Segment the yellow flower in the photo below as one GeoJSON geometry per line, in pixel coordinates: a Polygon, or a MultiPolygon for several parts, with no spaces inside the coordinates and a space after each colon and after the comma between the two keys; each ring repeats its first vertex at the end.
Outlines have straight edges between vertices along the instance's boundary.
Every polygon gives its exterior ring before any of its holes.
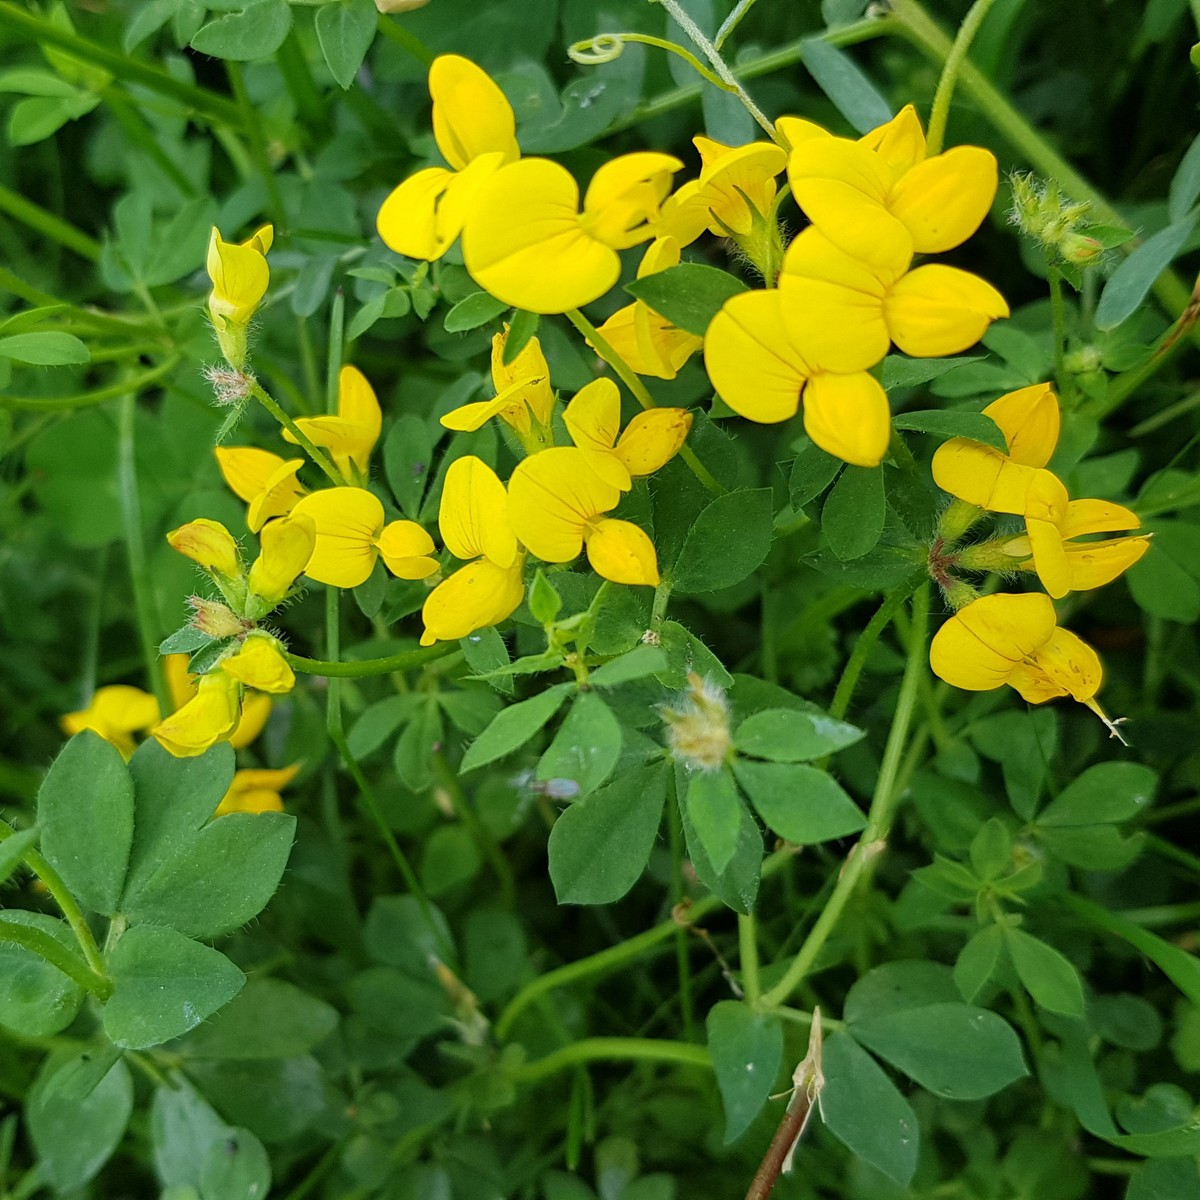
{"type": "Polygon", "coordinates": [[[261,530],[259,536],[261,552],[250,568],[248,579],[248,616],[255,621],[268,613],[286,598],[297,578],[304,570],[315,548],[317,527],[309,516],[293,514],[267,523],[261,530]]]}
{"type": "Polygon", "coordinates": [[[190,558],[209,573],[229,579],[238,579],[242,572],[242,565],[237,543],[225,527],[217,521],[200,518],[170,532],[165,536],[172,548],[190,558]]]}
{"type": "MultiPolygon", "coordinates": [[[[674,379],[684,364],[703,343],[703,338],[676,327],[642,301],[638,300],[614,313],[598,331],[635,373],[665,379],[674,379]]],[[[636,275],[640,279],[678,265],[680,258],[680,242],[673,237],[659,237],[649,245],[636,275]]]]}
{"type": "Polygon", "coordinates": [[[856,142],[832,136],[812,123],[794,118],[781,118],[776,127],[792,146],[787,172],[796,201],[815,227],[844,251],[867,262],[877,262],[880,227],[887,238],[905,232],[917,253],[941,253],[958,245],[975,232],[991,206],[997,187],[997,163],[992,152],[973,146],[959,146],[932,157],[926,157],[925,138],[911,104],[896,117],[856,142]]]}
{"type": "Polygon", "coordinates": [[[891,229],[876,222],[874,229],[874,257],[870,263],[846,253],[814,227],[804,231],[788,247],[778,285],[791,322],[800,332],[809,361],[824,369],[844,373],[868,369],[882,359],[893,342],[905,353],[922,358],[956,354],[977,342],[992,321],[1009,313],[1007,303],[997,290],[976,275],[941,264],[928,264],[909,270],[913,255],[913,243],[902,225],[891,229]]]}
{"type": "Polygon", "coordinates": [[[282,811],[284,806],[279,792],[295,777],[300,768],[298,764],[280,769],[244,769],[236,771],[230,787],[213,814],[214,818],[233,813],[257,813],[282,811]]]}
{"type": "Polygon", "coordinates": [[[382,240],[394,251],[412,258],[431,260],[441,257],[459,235],[478,198],[479,187],[499,168],[520,158],[513,111],[501,90],[481,68],[459,55],[441,55],[430,66],[428,84],[433,103],[433,130],[436,143],[450,168],[432,167],[421,170],[393,190],[378,212],[377,227],[382,240]]]}
{"type": "Polygon", "coordinates": [[[1058,627],[1052,600],[1039,593],[999,594],[979,598],[962,608],[941,627],[930,644],[931,669],[950,685],[973,691],[987,691],[1009,683],[1029,703],[1039,703],[1066,695],[1088,706],[1116,734],[1115,725],[1095,700],[1104,675],[1096,652],[1074,634],[1058,627]]]}
{"type": "Polygon", "coordinates": [[[722,399],[737,413],[759,423],[782,422],[796,415],[803,395],[805,430],[816,445],[851,464],[870,467],[879,465],[887,449],[892,429],[887,396],[879,382],[864,370],[844,375],[816,369],[806,354],[803,330],[796,327],[778,289],[745,292],[729,299],[710,324],[704,342],[705,364],[710,380],[722,399]]]}
{"type": "Polygon", "coordinates": [[[232,491],[248,505],[247,524],[251,532],[258,532],[269,519],[286,515],[306,491],[297,478],[297,472],[304,462],[301,458],[286,460],[268,451],[250,447],[218,447],[214,451],[223,478],[232,491]]]}
{"type": "Polygon", "coordinates": [[[585,452],[573,447],[559,447],[525,458],[514,471],[508,487],[508,513],[515,535],[533,554],[547,562],[566,563],[577,557],[586,542],[589,561],[598,574],[617,583],[657,586],[660,580],[654,548],[644,531],[629,522],[602,517],[618,505],[621,492],[590,469],[585,452]]]}
{"type": "Polygon", "coordinates": [[[548,367],[538,339],[533,336],[508,365],[503,360],[509,329],[506,324],[504,331],[493,336],[491,354],[491,373],[496,396],[491,400],[469,403],[451,411],[440,418],[440,424],[451,430],[472,432],[497,415],[512,428],[525,443],[535,439],[540,444],[548,443],[555,396],[550,381],[548,367]]]}
{"type": "MultiPolygon", "coordinates": [[[[339,472],[347,479],[364,479],[368,473],[370,455],[380,435],[382,415],[374,390],[361,372],[353,366],[344,365],[339,374],[337,414],[297,419],[296,425],[316,446],[328,449],[339,472]]],[[[285,428],[283,434],[285,440],[296,444],[296,437],[285,428]]]]}
{"type": "MultiPolygon", "coordinates": [[[[295,687],[295,676],[284,655],[279,640],[264,632],[257,631],[249,634],[234,652],[220,660],[218,669],[246,686],[266,693],[283,694],[295,687]]],[[[203,678],[200,685],[203,689],[203,678]]]]}
{"type": "Polygon", "coordinates": [[[478,629],[493,626],[507,618],[518,607],[524,595],[523,572],[525,558],[508,519],[506,489],[493,470],[476,456],[465,456],[454,461],[447,472],[439,513],[439,529],[446,547],[459,559],[473,560],[438,585],[428,596],[422,611],[425,628],[420,642],[425,645],[462,638],[478,629]]]}
{"type": "Polygon", "coordinates": [[[123,757],[130,758],[135,748],[133,734],[147,732],[159,719],[161,714],[155,697],[136,687],[125,685],[109,685],[97,689],[86,709],[66,714],[59,719],[62,728],[70,737],[86,729],[91,730],[117,747],[123,757]]]}
{"type": "Polygon", "coordinates": [[[672,175],[683,166],[675,157],[653,151],[622,155],[605,163],[593,176],[580,211],[578,184],[564,166],[536,157],[509,164],[490,177],[482,187],[463,233],[464,262],[471,276],[493,296],[516,307],[543,314],[562,313],[591,302],[609,290],[620,276],[619,252],[650,238],[672,175]]]}
{"type": "Polygon", "coordinates": [[[588,463],[602,479],[624,492],[632,487],[632,478],[652,474],[668,462],[681,448],[692,425],[692,414],[681,408],[657,408],[641,412],[631,420],[624,433],[620,433],[621,402],[617,386],[610,378],[600,378],[586,385],[565,408],[563,418],[573,442],[583,453],[588,463]]]}
{"type": "Polygon", "coordinates": [[[372,493],[363,488],[339,487],[315,492],[300,500],[292,511],[292,517],[303,516],[312,519],[316,533],[315,547],[304,572],[316,581],[341,588],[357,587],[368,579],[380,555],[393,574],[406,579],[423,579],[438,571],[433,541],[422,527],[411,521],[399,520],[386,525],[383,505],[372,493]]]}
{"type": "Polygon", "coordinates": [[[202,754],[217,742],[229,739],[239,722],[241,685],[235,678],[219,668],[199,679],[196,694],[172,715],[159,723],[150,733],[175,757],[192,757],[202,754]]]}
{"type": "Polygon", "coordinates": [[[207,256],[207,270],[213,285],[208,304],[210,316],[224,357],[235,370],[242,371],[246,360],[248,326],[269,285],[269,271],[266,256],[273,242],[273,226],[263,226],[243,243],[226,243],[216,227],[212,229],[207,256]]]}
{"type": "MultiPolygon", "coordinates": [[[[246,690],[242,698],[240,718],[232,734],[226,739],[234,749],[240,749],[251,744],[261,733],[269,717],[272,707],[271,697],[261,692],[246,690]]],[[[188,670],[189,655],[180,653],[165,656],[162,662],[175,711],[181,709],[197,694],[197,680],[188,670]]]]}

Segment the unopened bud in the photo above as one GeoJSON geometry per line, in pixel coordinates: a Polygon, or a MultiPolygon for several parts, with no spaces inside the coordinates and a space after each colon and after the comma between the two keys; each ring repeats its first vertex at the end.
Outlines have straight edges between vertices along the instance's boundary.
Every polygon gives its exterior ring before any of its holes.
{"type": "Polygon", "coordinates": [[[248,630],[249,624],[238,617],[224,604],[197,596],[190,596],[187,601],[193,610],[191,623],[194,628],[214,639],[219,640],[242,635],[248,630]]]}
{"type": "Polygon", "coordinates": [[[378,11],[385,14],[410,11],[425,6],[430,0],[375,0],[375,4],[378,11]]]}
{"type": "Polygon", "coordinates": [[[710,681],[691,671],[688,675],[688,691],[674,704],[661,710],[667,726],[667,737],[672,755],[686,767],[706,771],[717,771],[723,766],[733,746],[729,725],[729,708],[724,692],[710,681]]]}
{"type": "Polygon", "coordinates": [[[1087,265],[1094,261],[1104,253],[1104,247],[1097,239],[1071,231],[1067,233],[1062,239],[1059,246],[1060,253],[1066,261],[1079,265],[1087,265]]]}
{"type": "Polygon", "coordinates": [[[241,575],[242,567],[237,542],[221,523],[209,519],[199,518],[167,533],[167,542],[177,551],[192,559],[206,571],[228,578],[235,578],[241,575]]]}

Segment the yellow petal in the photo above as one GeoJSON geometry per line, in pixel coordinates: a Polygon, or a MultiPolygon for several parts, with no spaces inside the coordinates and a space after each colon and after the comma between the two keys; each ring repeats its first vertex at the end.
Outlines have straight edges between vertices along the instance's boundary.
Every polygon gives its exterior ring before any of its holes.
{"type": "Polygon", "coordinates": [[[1063,537],[1068,539],[1094,533],[1122,531],[1139,528],[1141,523],[1139,517],[1126,507],[1110,502],[1097,499],[1082,499],[1068,503],[1061,523],[1063,537]]]}
{"type": "Polygon", "coordinates": [[[511,106],[498,85],[476,64],[458,55],[441,55],[430,65],[428,85],[434,103],[432,120],[435,139],[442,154],[453,168],[460,171],[480,155],[497,152],[504,156],[504,161],[515,161],[520,153],[515,134],[515,119],[511,106]]]}
{"type": "Polygon", "coordinates": [[[444,197],[455,178],[454,173],[441,167],[430,167],[419,171],[399,184],[385,199],[377,216],[377,230],[384,243],[395,252],[415,259],[432,261],[441,257],[461,232],[461,226],[455,228],[443,219],[439,220],[439,211],[444,197]]]}
{"type": "Polygon", "coordinates": [[[563,418],[574,445],[583,452],[590,467],[608,483],[622,490],[631,488],[630,472],[613,451],[620,428],[620,395],[616,385],[610,378],[599,378],[586,385],[565,408],[563,418]]]}
{"type": "Polygon", "coordinates": [[[1039,703],[1066,694],[1085,704],[1094,697],[1102,684],[1103,672],[1099,658],[1094,649],[1068,630],[1056,628],[1048,640],[1032,657],[1032,661],[1019,665],[1008,682],[1030,703],[1039,703]]]}
{"type": "Polygon", "coordinates": [[[833,135],[821,126],[806,119],[789,116],[783,116],[776,119],[775,124],[776,131],[790,148],[794,149],[806,141],[814,139],[832,139],[833,135]]]}
{"type": "Polygon", "coordinates": [[[931,264],[910,271],[893,286],[885,304],[886,317],[892,340],[903,352],[916,357],[935,357],[957,354],[977,342],[992,321],[1009,315],[1008,304],[996,289],[977,276],[942,264],[931,264]]]}
{"type": "Polygon", "coordinates": [[[814,369],[843,373],[852,373],[869,369],[881,361],[890,347],[891,341],[881,298],[838,283],[783,273],[779,279],[782,307],[790,338],[814,369]]]}
{"type": "Polygon", "coordinates": [[[652,235],[650,223],[658,219],[660,207],[669,192],[673,173],[683,168],[682,162],[673,156],[653,151],[642,151],[619,156],[606,162],[595,172],[584,198],[582,225],[591,236],[615,250],[627,249],[652,235]]]}
{"type": "Polygon", "coordinates": [[[997,161],[991,152],[975,146],[960,146],[921,162],[905,173],[892,190],[888,205],[890,211],[909,230],[916,253],[942,253],[962,243],[976,231],[991,207],[997,188],[997,161]]]}
{"type": "MultiPolygon", "coordinates": [[[[296,425],[315,445],[329,449],[338,467],[345,473],[351,463],[361,475],[368,471],[370,455],[379,437],[382,421],[381,409],[373,389],[363,374],[355,367],[345,364],[339,374],[338,415],[297,419],[296,425]]],[[[286,440],[295,444],[297,439],[285,428],[282,433],[286,440]]]]}
{"type": "Polygon", "coordinates": [[[692,140],[700,151],[704,166],[700,178],[702,201],[710,213],[710,231],[720,235],[728,229],[743,235],[750,233],[756,219],[761,219],[770,211],[776,194],[776,177],[787,167],[787,154],[774,143],[757,142],[737,147],[727,147],[703,137],[697,137],[692,140]]]}
{"type": "Polygon", "coordinates": [[[298,482],[296,475],[303,462],[302,458],[284,461],[269,478],[263,491],[250,502],[247,512],[247,525],[251,532],[258,532],[268,520],[289,514],[297,501],[306,494],[306,489],[298,482]]]}
{"type": "Polygon", "coordinates": [[[294,672],[284,657],[279,642],[273,637],[264,633],[250,633],[233,654],[220,660],[219,669],[248,687],[271,694],[279,694],[291,691],[295,684],[294,672]]]}
{"type": "Polygon", "coordinates": [[[510,567],[517,555],[517,542],[507,517],[507,498],[504,486],[491,467],[475,456],[465,456],[455,460],[447,470],[439,511],[439,529],[444,544],[456,557],[464,560],[485,556],[501,568],[510,567]]]}
{"type": "Polygon", "coordinates": [[[568,562],[580,553],[586,526],[597,516],[615,508],[620,498],[620,490],[605,482],[589,467],[583,452],[573,447],[558,447],[541,452],[523,460],[514,471],[508,485],[508,511],[512,527],[519,541],[538,557],[548,562],[568,562]]]}
{"type": "Polygon", "coordinates": [[[1034,567],[1046,591],[1055,599],[1062,599],[1071,589],[1071,571],[1061,534],[1056,524],[1026,517],[1026,526],[1032,554],[1034,567]]]}
{"type": "Polygon", "coordinates": [[[934,479],[940,488],[958,498],[989,511],[1025,515],[1028,491],[1038,469],[1012,461],[995,449],[967,439],[958,438],[947,441],[935,453],[932,465],[934,479]]]}
{"type": "Polygon", "coordinates": [[[339,487],[313,493],[299,500],[292,514],[310,517],[316,529],[316,543],[305,573],[318,582],[342,588],[359,587],[370,575],[378,554],[375,542],[383,528],[385,516],[382,504],[373,494],[363,488],[339,487]]]}
{"type": "MultiPolygon", "coordinates": [[[[252,447],[232,447],[216,446],[214,452],[220,471],[226,483],[239,498],[247,503],[255,499],[267,486],[267,482],[285,462],[282,457],[268,451],[252,447]]],[[[303,460],[292,460],[299,463],[303,460]]]]}
{"type": "Polygon", "coordinates": [[[506,324],[502,332],[493,336],[491,347],[491,373],[495,392],[511,394],[514,404],[527,407],[539,425],[548,426],[551,421],[555,399],[548,366],[537,337],[531,337],[509,364],[503,362],[510,327],[506,324]],[[519,384],[523,385],[518,391],[511,391],[519,384]]]}
{"type": "Polygon", "coordinates": [[[864,372],[843,375],[821,372],[812,377],[804,392],[804,425],[809,437],[822,449],[853,465],[868,467],[878,466],[889,445],[891,434],[891,416],[886,392],[874,377],[864,372]]]}
{"type": "Polygon", "coordinates": [[[812,370],[792,339],[783,315],[780,294],[776,289],[741,293],[727,301],[709,325],[704,341],[705,364],[711,383],[726,404],[742,416],[761,423],[785,421],[797,413],[802,389],[812,370]]]}
{"type": "Polygon", "coordinates": [[[214,818],[232,813],[257,813],[283,810],[283,802],[279,793],[294,777],[299,770],[299,765],[279,769],[249,769],[236,771],[230,788],[213,814],[214,818]]]}
{"type": "Polygon", "coordinates": [[[660,206],[659,216],[654,226],[656,240],[670,238],[682,246],[690,245],[707,229],[712,219],[699,180],[691,180],[684,183],[665,199],[660,206]]]}
{"type": "Polygon", "coordinates": [[[656,554],[652,543],[644,531],[630,522],[612,519],[603,519],[590,526],[586,536],[588,560],[595,571],[604,578],[620,584],[656,586],[660,583],[656,554]]]}
{"type": "Polygon", "coordinates": [[[263,692],[246,690],[243,696],[240,719],[235,729],[228,739],[229,743],[235,750],[243,748],[253,743],[261,733],[265,726],[272,710],[273,702],[270,696],[263,692]]]}
{"type": "Polygon", "coordinates": [[[435,551],[434,543],[426,530],[414,522],[407,520],[398,520],[389,523],[381,532],[376,543],[385,565],[392,574],[404,579],[417,580],[427,578],[439,569],[436,559],[431,557],[435,551]]]}
{"type": "Polygon", "coordinates": [[[935,674],[953,686],[972,691],[991,690],[1007,682],[1015,669],[1052,635],[1057,624],[1052,603],[1045,595],[1030,593],[1021,595],[999,594],[973,601],[948,620],[935,635],[930,646],[930,663],[935,674]]]}
{"type": "Polygon", "coordinates": [[[618,440],[616,454],[632,477],[641,477],[653,474],[674,457],[683,445],[692,426],[694,416],[684,408],[665,407],[641,412],[633,417],[618,440]]]}
{"type": "Polygon", "coordinates": [[[496,172],[484,185],[463,233],[463,257],[470,275],[492,295],[513,306],[541,314],[559,313],[585,305],[608,291],[619,277],[620,259],[613,250],[585,232],[579,221],[577,184],[566,169],[548,160],[533,158],[513,163],[496,172]]]}
{"type": "Polygon", "coordinates": [[[422,610],[425,630],[420,642],[426,646],[437,641],[450,641],[465,637],[479,629],[495,625],[507,618],[520,604],[524,594],[522,575],[523,563],[517,559],[506,569],[486,559],[481,559],[462,568],[438,585],[429,595],[422,610]]]}
{"type": "Polygon", "coordinates": [[[197,690],[196,678],[189,673],[188,666],[190,656],[184,652],[163,656],[162,663],[174,711],[179,709],[195,695],[197,690]]]}
{"type": "Polygon", "coordinates": [[[900,175],[910,170],[926,158],[926,139],[914,106],[909,103],[891,120],[869,132],[860,139],[860,144],[873,150],[888,168],[900,175]]]}
{"type": "Polygon", "coordinates": [[[253,615],[256,619],[283,601],[297,578],[304,570],[313,552],[316,542],[316,527],[311,518],[303,514],[281,518],[267,523],[259,533],[261,552],[251,567],[249,574],[249,592],[262,601],[261,612],[253,615]]]}
{"type": "Polygon", "coordinates": [[[210,314],[219,328],[226,322],[237,325],[247,324],[269,287],[269,269],[265,255],[273,237],[273,227],[265,226],[241,244],[225,242],[215,226],[211,232],[206,265],[213,286],[209,301],[210,314]]]}
{"type": "Polygon", "coordinates": [[[998,425],[1006,437],[1009,457],[1016,463],[1037,468],[1044,467],[1053,454],[1059,437],[1061,416],[1057,397],[1049,384],[1039,383],[1005,394],[984,408],[983,412],[998,425]]]}
{"type": "Polygon", "coordinates": [[[240,687],[238,681],[221,670],[214,670],[200,680],[196,695],[175,713],[158,724],[151,734],[175,757],[192,757],[202,754],[218,741],[227,740],[238,723],[240,687]]]}
{"type": "Polygon", "coordinates": [[[135,748],[131,733],[146,731],[159,721],[161,715],[156,698],[137,687],[125,685],[110,685],[98,688],[86,709],[66,714],[60,718],[60,727],[71,737],[88,728],[116,746],[127,758],[135,748]]]}
{"type": "Polygon", "coordinates": [[[1070,575],[1069,582],[1071,591],[1091,590],[1111,582],[1141,558],[1150,547],[1150,534],[1081,544],[1067,544],[1065,548],[1070,575]]]}
{"type": "Polygon", "coordinates": [[[173,549],[190,558],[204,569],[231,578],[240,576],[242,568],[237,542],[222,524],[214,520],[199,518],[168,533],[166,539],[173,549]]]}

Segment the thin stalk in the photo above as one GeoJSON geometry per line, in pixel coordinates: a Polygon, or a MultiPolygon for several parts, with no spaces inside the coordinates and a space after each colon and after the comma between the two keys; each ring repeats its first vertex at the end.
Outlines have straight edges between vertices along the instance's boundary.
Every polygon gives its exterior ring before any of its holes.
{"type": "Polygon", "coordinates": [[[746,1196],[746,1200],[768,1200],[798,1139],[804,1130],[810,1115],[812,1103],[807,1088],[797,1087],[792,1094],[783,1117],[756,1172],[746,1196]]]}
{"type": "Polygon", "coordinates": [[[595,1061],[631,1061],[665,1063],[697,1067],[706,1070],[713,1069],[708,1048],[689,1043],[652,1039],[609,1037],[583,1038],[540,1059],[524,1064],[513,1073],[513,1080],[521,1085],[535,1083],[572,1066],[595,1061]]]}
{"type": "Polygon", "coordinates": [[[432,64],[436,56],[432,50],[400,23],[381,13],[378,22],[377,29],[384,37],[408,53],[426,68],[432,64]]]}
{"type": "Polygon", "coordinates": [[[34,397],[7,395],[0,395],[0,408],[6,408],[46,412],[66,411],[99,404],[118,397],[135,396],[155,385],[172,373],[182,360],[181,356],[173,355],[162,363],[137,374],[128,376],[118,382],[96,390],[60,397],[34,397]]]}
{"type": "Polygon", "coordinates": [[[226,70],[248,140],[251,156],[266,188],[272,216],[276,226],[286,226],[286,212],[267,150],[267,146],[258,111],[252,103],[246,90],[240,64],[234,61],[227,60],[225,64],[226,70]]]}
{"type": "Polygon", "coordinates": [[[828,902],[781,980],[762,997],[763,1006],[777,1006],[783,1004],[804,979],[836,926],[861,877],[868,866],[885,848],[902,791],[897,785],[919,692],[920,677],[925,669],[930,586],[926,580],[915,593],[905,671],[868,815],[867,825],[847,859],[828,902]]]}
{"type": "Polygon", "coordinates": [[[757,0],[739,0],[735,8],[720,26],[713,42],[714,47],[719,50],[757,0]]]}
{"type": "Polygon", "coordinates": [[[708,83],[722,91],[735,95],[740,92],[736,82],[732,85],[705,65],[692,53],[675,42],[652,35],[625,31],[618,33],[604,33],[574,44],[567,51],[572,60],[581,65],[597,65],[613,61],[622,53],[625,42],[650,46],[678,56],[708,83]]]}
{"type": "Polygon", "coordinates": [[[339,377],[343,359],[344,338],[345,294],[343,289],[339,287],[335,292],[331,306],[325,399],[326,411],[337,413],[339,390],[339,377]]]}
{"type": "Polygon", "coordinates": [[[742,986],[746,1003],[752,1007],[758,1004],[760,995],[759,964],[756,925],[754,915],[738,914],[739,954],[739,962],[742,986]]]}
{"type": "Polygon", "coordinates": [[[445,642],[380,658],[355,661],[316,660],[284,652],[289,664],[296,672],[330,678],[367,677],[416,668],[457,651],[459,647],[454,643],[445,642]]]}
{"type": "MultiPolygon", "coordinates": [[[[682,1031],[685,1041],[695,1041],[694,1012],[689,935],[688,930],[680,922],[673,922],[675,929],[675,946],[682,1031]]],[[[671,860],[671,893],[674,906],[683,903],[686,892],[683,874],[683,863],[684,853],[682,823],[675,797],[675,786],[672,772],[667,816],[669,844],[671,860]]]]}
{"type": "MultiPolygon", "coordinates": [[[[598,357],[608,364],[626,386],[644,410],[658,407],[643,382],[592,324],[583,315],[578,309],[571,309],[564,314],[589,343],[598,357]]],[[[679,452],[679,456],[689,467],[697,479],[714,495],[724,495],[728,491],[703,465],[690,447],[684,443],[679,452]]]]}
{"type": "Polygon", "coordinates": [[[266,391],[257,380],[252,380],[250,387],[250,394],[260,401],[267,410],[296,440],[299,445],[306,451],[313,462],[335,486],[345,486],[345,481],[322,450],[316,447],[296,423],[266,391]]]}
{"type": "Polygon", "coordinates": [[[95,972],[86,965],[84,961],[61,944],[58,940],[39,928],[0,918],[0,943],[12,943],[20,945],[43,958],[86,990],[103,1000],[111,996],[112,985],[106,977],[95,972]]]}
{"type": "Polygon", "coordinates": [[[965,60],[969,48],[994,0],[976,0],[963,21],[949,53],[946,57],[933,102],[927,130],[927,154],[932,156],[940,153],[943,146],[951,101],[960,70],[965,60]]]}
{"type": "Polygon", "coordinates": [[[155,602],[153,580],[149,569],[144,538],[144,526],[138,488],[135,439],[136,423],[136,394],[129,393],[121,400],[118,410],[118,483],[123,530],[134,600],[134,613],[145,670],[161,712],[167,715],[173,707],[158,652],[162,633],[155,602]]]}
{"type": "MultiPolygon", "coordinates": [[[[98,241],[62,218],[4,186],[0,184],[0,211],[92,263],[100,257],[100,245],[98,241]]],[[[0,23],[3,19],[3,9],[8,6],[0,4],[0,23]]]]}
{"type": "Polygon", "coordinates": [[[1067,370],[1065,361],[1067,337],[1065,306],[1061,271],[1051,259],[1047,264],[1047,277],[1049,288],[1053,328],[1055,375],[1063,408],[1069,411],[1075,407],[1076,401],[1074,380],[1067,370]]]}

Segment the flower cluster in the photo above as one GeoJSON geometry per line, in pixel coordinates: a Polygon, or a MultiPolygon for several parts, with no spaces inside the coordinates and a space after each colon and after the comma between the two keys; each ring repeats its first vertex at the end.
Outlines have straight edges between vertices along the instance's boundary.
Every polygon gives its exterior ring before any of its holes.
{"type": "Polygon", "coordinates": [[[930,663],[941,679],[968,690],[989,690],[1009,683],[1031,704],[1066,695],[1090,706],[1113,728],[1095,701],[1103,675],[1097,654],[1073,633],[1058,627],[1052,600],[1109,583],[1141,558],[1149,546],[1149,534],[1084,541],[1088,535],[1137,529],[1140,519],[1128,508],[1100,499],[1071,500],[1063,482],[1046,467],[1057,446],[1060,428],[1059,400],[1048,384],[1038,384],[1004,395],[984,409],[1006,438],[1007,452],[964,438],[951,439],[936,450],[932,465],[935,482],[955,499],[944,515],[929,567],[957,612],[933,638],[930,663]],[[951,574],[952,569],[1035,572],[1049,596],[1033,593],[978,596],[974,589],[951,574]],[[1002,535],[960,548],[958,540],[989,512],[1023,517],[1025,532],[1002,535]]]}

